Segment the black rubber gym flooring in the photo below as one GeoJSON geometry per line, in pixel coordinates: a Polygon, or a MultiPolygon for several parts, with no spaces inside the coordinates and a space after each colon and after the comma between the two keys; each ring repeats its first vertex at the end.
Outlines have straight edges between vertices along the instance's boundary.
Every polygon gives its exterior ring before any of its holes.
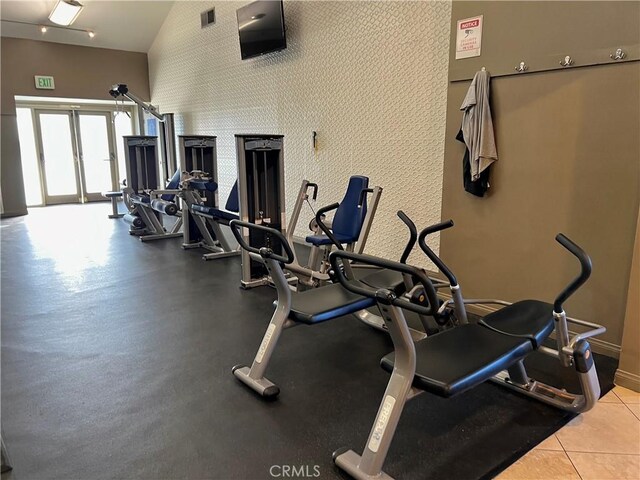
{"type": "MultiPolygon", "coordinates": [[[[361,453],[388,379],[378,360],[391,349],[390,339],[349,316],[313,327],[303,326],[284,332],[267,375],[283,390],[278,400],[266,403],[234,378],[230,369],[237,363],[251,363],[271,314],[275,291],[267,287],[246,291],[239,289],[240,265],[238,258],[202,262],[200,250],[182,251],[179,238],[145,244],[127,234],[127,226],[120,220],[108,220],[109,204],[32,208],[30,216],[2,221],[2,429],[14,470],[2,479],[33,479],[164,478],[268,479],[283,473],[281,466],[307,467],[296,471],[321,478],[343,478],[330,459],[333,450],[347,446],[361,453]]],[[[487,383],[449,401],[425,393],[407,404],[384,469],[398,479],[475,479],[494,475],[567,422],[572,416],[487,383]]],[[[609,388],[616,362],[606,357],[597,357],[601,381],[609,388]]],[[[544,371],[547,363],[536,365],[544,371]]]]}

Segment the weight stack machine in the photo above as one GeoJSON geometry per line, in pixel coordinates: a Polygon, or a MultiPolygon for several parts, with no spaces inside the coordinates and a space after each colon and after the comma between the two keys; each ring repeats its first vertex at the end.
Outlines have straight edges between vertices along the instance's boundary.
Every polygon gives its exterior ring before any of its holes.
{"type": "MultiPolygon", "coordinates": [[[[283,135],[244,135],[235,134],[236,143],[238,180],[240,203],[240,219],[245,222],[264,225],[279,230],[286,236],[283,141],[283,135]]],[[[242,273],[241,286],[246,289],[269,284],[268,272],[261,262],[253,260],[246,251],[242,249],[242,273]]],[[[248,232],[243,230],[242,235],[246,242],[259,248],[264,246],[281,255],[282,246],[279,240],[263,232],[248,232]]]]}
{"type": "MultiPolygon", "coordinates": [[[[123,136],[125,151],[126,183],[123,193],[123,201],[129,212],[123,216],[123,220],[130,225],[129,233],[133,235],[143,235],[147,232],[145,224],[131,198],[152,189],[158,189],[159,177],[157,157],[157,136],[123,136]]],[[[157,215],[158,221],[162,222],[161,216],[157,215]]]]}
{"type": "MultiPolygon", "coordinates": [[[[193,173],[218,184],[216,136],[209,136],[183,135],[178,137],[182,161],[181,171],[189,174],[193,173]]],[[[214,192],[208,191],[194,192],[183,187],[183,194],[188,205],[182,208],[183,224],[183,248],[195,248],[200,247],[203,240],[202,234],[195,222],[202,222],[201,228],[207,228],[206,223],[199,217],[193,215],[189,210],[188,206],[195,203],[199,203],[209,207],[219,208],[218,189],[214,192]]]]}

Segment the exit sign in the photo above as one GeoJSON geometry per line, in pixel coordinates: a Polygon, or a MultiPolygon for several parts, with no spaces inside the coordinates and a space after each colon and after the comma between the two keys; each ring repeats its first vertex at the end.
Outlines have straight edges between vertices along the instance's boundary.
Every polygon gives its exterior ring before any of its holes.
{"type": "Polygon", "coordinates": [[[48,89],[52,90],[55,89],[54,77],[52,76],[42,76],[36,75],[35,78],[35,85],[36,89],[48,89]]]}

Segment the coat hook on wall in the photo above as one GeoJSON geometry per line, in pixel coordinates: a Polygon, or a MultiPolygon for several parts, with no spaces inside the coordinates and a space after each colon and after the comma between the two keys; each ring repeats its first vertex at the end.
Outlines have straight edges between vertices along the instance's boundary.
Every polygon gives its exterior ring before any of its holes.
{"type": "Polygon", "coordinates": [[[515,67],[515,71],[520,73],[525,72],[528,68],[528,66],[524,63],[526,62],[520,62],[518,66],[515,67]]]}
{"type": "Polygon", "coordinates": [[[618,48],[614,53],[610,54],[610,58],[617,61],[617,60],[621,60],[625,58],[626,57],[626,53],[620,48],[618,48]]]}
{"type": "Polygon", "coordinates": [[[564,57],[564,59],[559,62],[561,66],[566,67],[573,65],[574,61],[571,57],[571,56],[568,55],[564,57]]]}

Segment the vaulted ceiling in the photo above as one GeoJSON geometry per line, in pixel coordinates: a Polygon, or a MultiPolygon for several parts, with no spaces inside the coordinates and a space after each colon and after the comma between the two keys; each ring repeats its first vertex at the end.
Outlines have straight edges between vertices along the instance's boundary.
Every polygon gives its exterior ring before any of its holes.
{"type": "Polygon", "coordinates": [[[54,25],[47,19],[58,0],[1,0],[0,5],[0,16],[1,20],[0,33],[3,37],[15,37],[78,45],[142,52],[147,52],[173,4],[173,1],[154,0],[144,1],[129,1],[79,0],[85,6],[71,27],[75,29],[94,31],[95,38],[89,38],[87,32],[54,28],[50,28],[43,34],[38,26],[54,25]],[[33,23],[37,25],[27,25],[10,21],[33,23]]]}

